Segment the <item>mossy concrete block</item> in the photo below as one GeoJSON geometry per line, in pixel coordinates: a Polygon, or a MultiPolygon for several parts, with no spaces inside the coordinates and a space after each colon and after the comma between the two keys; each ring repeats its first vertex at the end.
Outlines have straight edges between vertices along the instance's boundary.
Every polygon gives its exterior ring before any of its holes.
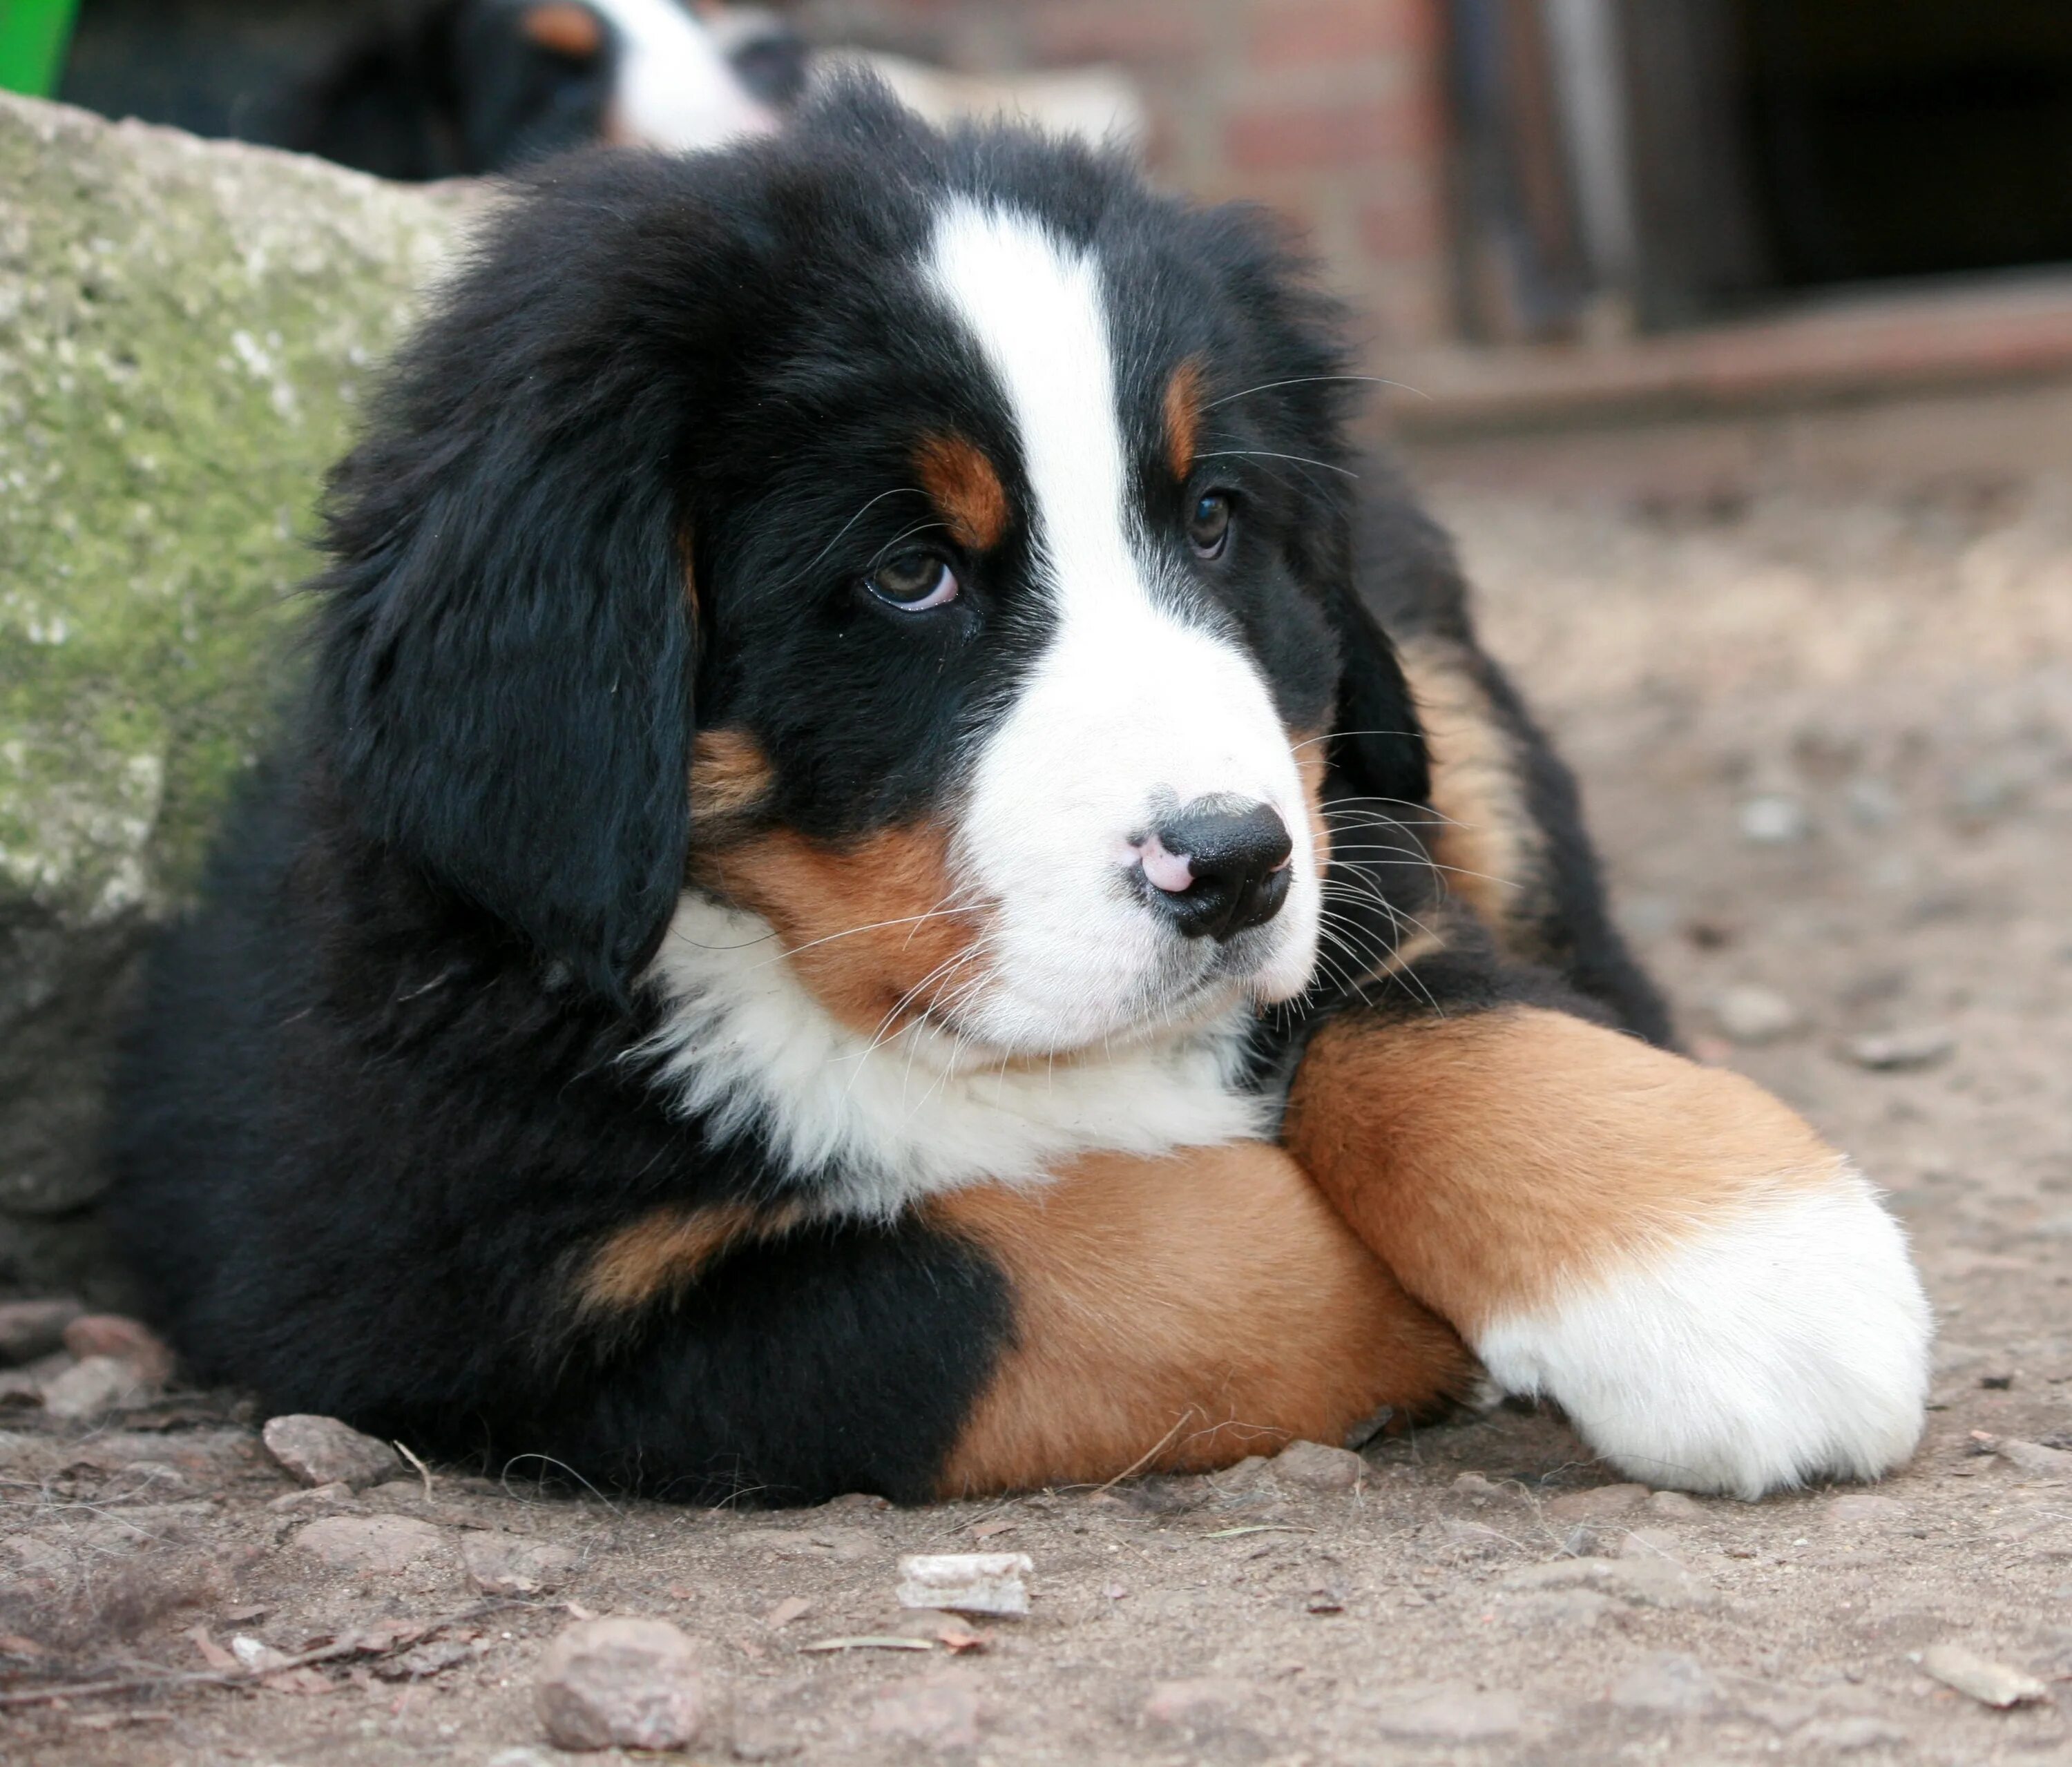
{"type": "Polygon", "coordinates": [[[193,889],[213,824],[287,684],[323,471],[345,448],[374,374],[460,239],[479,191],[398,187],[302,158],[0,95],[0,1279],[47,1234],[9,1233],[6,1215],[50,1219],[88,1205],[102,1182],[96,1157],[109,1045],[146,933],[193,889]]]}

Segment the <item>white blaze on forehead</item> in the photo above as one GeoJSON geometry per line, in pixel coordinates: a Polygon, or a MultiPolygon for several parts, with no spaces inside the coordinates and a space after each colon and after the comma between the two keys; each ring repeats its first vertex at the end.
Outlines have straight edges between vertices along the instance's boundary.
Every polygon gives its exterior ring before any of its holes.
{"type": "Polygon", "coordinates": [[[1163,568],[1133,510],[1113,341],[1098,264],[1024,213],[960,200],[940,216],[923,269],[930,289],[974,341],[1005,401],[1029,484],[1039,581],[1050,601],[1055,632],[977,761],[960,855],[999,910],[993,940],[994,987],[975,1013],[980,1033],[1011,1049],[1054,1048],[1128,1031],[1202,975],[1219,955],[1211,940],[1182,941],[1124,886],[1131,849],[1157,803],[1218,792],[1272,803],[1296,841],[1297,873],[1282,914],[1250,939],[1257,968],[1243,980],[1273,999],[1300,991],[1314,960],[1318,897],[1305,805],[1290,746],[1257,668],[1238,643],[1161,606],[1152,581],[1163,568]]]}
{"type": "Polygon", "coordinates": [[[1117,417],[1116,377],[1097,269],[1090,257],[1070,249],[1027,216],[960,202],[939,222],[927,268],[935,286],[970,331],[999,381],[1017,425],[1025,466],[1034,496],[1040,537],[1058,586],[1065,592],[1122,588],[1138,574],[1124,535],[1125,458],[1117,417]]]}
{"type": "Polygon", "coordinates": [[[775,125],[774,115],[749,92],[716,39],[676,0],[586,0],[616,29],[620,42],[614,102],[619,128],[642,144],[684,151],[712,146],[738,134],[767,131],[775,125]]]}

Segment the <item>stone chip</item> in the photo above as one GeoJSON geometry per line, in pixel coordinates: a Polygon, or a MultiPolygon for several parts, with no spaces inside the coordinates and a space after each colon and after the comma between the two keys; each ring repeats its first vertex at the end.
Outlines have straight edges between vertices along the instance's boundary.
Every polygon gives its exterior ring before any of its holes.
{"type": "Polygon", "coordinates": [[[383,1482],[404,1470],[401,1458],[389,1444],[356,1430],[337,1419],[315,1414],[285,1414],[269,1420],[262,1430],[262,1441],[271,1457],[300,1484],[312,1488],[340,1483],[357,1490],[383,1482]]]}
{"type": "Polygon", "coordinates": [[[535,1680],[536,1708],[551,1741],[560,1749],[586,1752],[615,1748],[661,1751],[687,1749],[703,1736],[713,1716],[713,1697],[692,1640],[675,1625],[656,1619],[615,1617],[580,1621],[559,1633],[542,1657],[535,1680]]]}
{"type": "Polygon", "coordinates": [[[335,1569],[394,1574],[444,1551],[448,1538],[442,1529],[417,1518],[393,1515],[327,1517],[306,1524],[294,1536],[296,1546],[335,1569]]]}
{"type": "Polygon", "coordinates": [[[911,1609],[934,1609],[962,1613],[1019,1618],[1029,1613],[1030,1600],[1024,1577],[1034,1570],[1034,1559],[1024,1553],[911,1555],[900,1560],[901,1582],[897,1592],[901,1606],[911,1609]]]}
{"type": "Polygon", "coordinates": [[[1275,1477],[1287,1485],[1318,1492],[1344,1492],[1357,1489],[1364,1477],[1365,1464],[1359,1455],[1346,1449],[1309,1440],[1297,1440],[1291,1443],[1270,1462],[1275,1477]]]}

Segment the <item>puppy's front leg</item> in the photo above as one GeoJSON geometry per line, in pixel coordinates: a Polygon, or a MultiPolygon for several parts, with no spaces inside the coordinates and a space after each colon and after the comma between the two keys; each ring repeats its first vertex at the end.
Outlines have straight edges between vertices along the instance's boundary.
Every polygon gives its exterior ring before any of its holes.
{"type": "Polygon", "coordinates": [[[1646,1482],[1749,1497],[1824,1477],[1875,1478],[1908,1457],[1923,1424],[1930,1316],[1901,1231],[1864,1179],[1792,1112],[1743,1077],[1700,1066],[1546,1005],[1448,1003],[1446,1016],[1358,1010],[1338,1016],[1316,1033],[1295,1079],[1284,1135],[1285,1144],[1410,1292],[1455,1325],[1505,1391],[1552,1398],[1605,1459],[1646,1482]]]}

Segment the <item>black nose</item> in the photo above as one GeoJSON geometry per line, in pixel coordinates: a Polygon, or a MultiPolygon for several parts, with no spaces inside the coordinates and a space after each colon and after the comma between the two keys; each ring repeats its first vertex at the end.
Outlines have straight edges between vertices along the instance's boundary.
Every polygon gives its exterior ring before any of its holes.
{"type": "Polygon", "coordinates": [[[1148,897],[1186,937],[1212,937],[1222,941],[1272,918],[1287,898],[1293,840],[1280,815],[1268,804],[1219,795],[1196,799],[1161,820],[1152,836],[1169,859],[1157,866],[1145,865],[1148,881],[1155,870],[1178,881],[1170,859],[1184,859],[1190,879],[1182,889],[1167,889],[1152,880],[1148,897]]]}

